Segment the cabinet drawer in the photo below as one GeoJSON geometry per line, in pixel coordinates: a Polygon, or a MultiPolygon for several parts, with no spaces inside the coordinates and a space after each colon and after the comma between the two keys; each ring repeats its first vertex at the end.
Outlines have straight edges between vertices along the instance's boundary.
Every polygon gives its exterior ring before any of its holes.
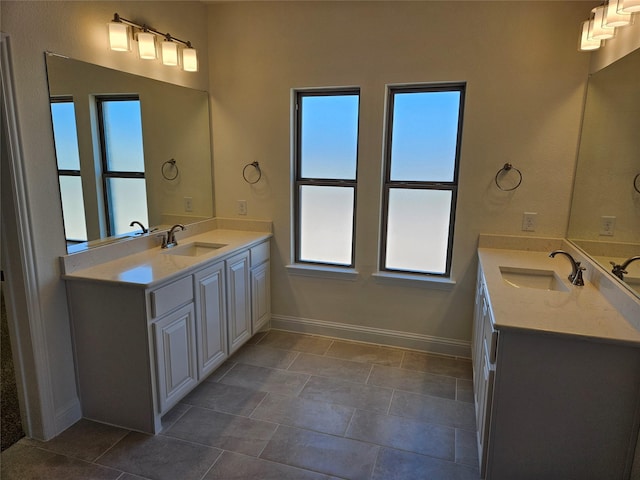
{"type": "Polygon", "coordinates": [[[270,241],[265,242],[255,246],[250,249],[250,265],[252,268],[265,262],[270,259],[270,241]]]}
{"type": "Polygon", "coordinates": [[[483,315],[484,319],[483,334],[485,347],[487,354],[488,360],[491,364],[495,363],[496,359],[497,337],[497,331],[493,328],[492,319],[490,308],[485,298],[485,302],[483,306],[483,315]]]}
{"type": "Polygon", "coordinates": [[[154,318],[161,316],[182,305],[193,300],[193,294],[192,277],[188,276],[151,292],[150,299],[152,314],[154,318]]]}

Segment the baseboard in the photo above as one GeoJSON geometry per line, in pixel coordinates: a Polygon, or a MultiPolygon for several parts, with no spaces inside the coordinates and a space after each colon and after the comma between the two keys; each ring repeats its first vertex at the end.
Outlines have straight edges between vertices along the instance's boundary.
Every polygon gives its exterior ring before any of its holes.
{"type": "Polygon", "coordinates": [[[432,353],[466,358],[470,358],[470,342],[400,331],[318,320],[279,315],[272,315],[270,327],[274,329],[336,337],[348,340],[358,341],[396,347],[405,348],[432,353]]]}
{"type": "Polygon", "coordinates": [[[80,401],[76,398],[65,407],[56,412],[55,420],[56,436],[58,435],[82,418],[82,411],[80,401]]]}

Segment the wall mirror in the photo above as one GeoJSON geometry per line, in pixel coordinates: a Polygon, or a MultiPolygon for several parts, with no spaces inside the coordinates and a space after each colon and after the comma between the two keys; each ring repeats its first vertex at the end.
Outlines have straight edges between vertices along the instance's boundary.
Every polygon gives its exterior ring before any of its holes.
{"type": "MultiPolygon", "coordinates": [[[[640,69],[640,48],[590,76],[587,91],[570,219],[567,238],[613,275],[613,264],[623,265],[635,256],[640,256],[640,161],[640,83],[638,76],[640,69]]],[[[620,280],[625,287],[640,297],[640,258],[628,264],[620,280]]]]}
{"type": "Polygon", "coordinates": [[[68,253],[142,234],[140,225],[129,226],[131,222],[138,221],[149,230],[167,228],[176,223],[193,223],[213,216],[212,166],[209,102],[208,93],[47,53],[45,57],[52,111],[52,123],[68,253]]]}

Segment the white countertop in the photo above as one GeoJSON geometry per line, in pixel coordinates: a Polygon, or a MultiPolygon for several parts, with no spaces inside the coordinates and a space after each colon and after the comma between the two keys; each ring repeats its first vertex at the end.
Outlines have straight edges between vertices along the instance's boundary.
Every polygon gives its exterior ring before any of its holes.
{"type": "Polygon", "coordinates": [[[549,257],[548,252],[479,248],[478,252],[480,264],[483,270],[495,325],[498,330],[507,329],[530,330],[543,333],[569,335],[612,342],[621,342],[640,346],[640,333],[602,294],[593,284],[586,280],[584,286],[580,287],[571,285],[567,278],[572,269],[569,261],[563,256],[549,257]],[[543,290],[531,288],[517,288],[503,281],[499,266],[533,269],[553,270],[568,288],[569,292],[543,290]]]}
{"type": "Polygon", "coordinates": [[[273,235],[268,232],[262,232],[216,229],[181,239],[179,230],[176,235],[179,245],[175,248],[195,242],[224,244],[225,246],[199,256],[184,256],[171,254],[171,249],[163,249],[159,246],[83,269],[79,269],[63,275],[64,279],[70,281],[78,280],[87,281],[106,282],[121,285],[128,285],[144,287],[152,287],[199,268],[210,261],[225,258],[240,250],[248,248],[269,238],[273,235]]]}

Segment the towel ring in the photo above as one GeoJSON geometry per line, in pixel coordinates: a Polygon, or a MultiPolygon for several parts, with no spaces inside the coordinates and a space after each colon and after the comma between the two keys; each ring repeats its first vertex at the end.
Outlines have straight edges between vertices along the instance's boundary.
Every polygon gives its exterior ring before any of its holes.
{"type": "Polygon", "coordinates": [[[640,179],[640,173],[638,173],[634,178],[633,185],[636,192],[640,193],[640,188],[638,180],[640,179]]]}
{"type": "Polygon", "coordinates": [[[262,174],[259,164],[256,160],[253,162],[248,164],[244,166],[242,174],[245,181],[250,184],[254,184],[258,182],[261,178],[262,174]],[[248,167],[254,167],[258,173],[258,177],[254,181],[250,181],[247,177],[246,172],[248,167]]]}
{"type": "Polygon", "coordinates": [[[171,181],[176,179],[179,173],[179,172],[178,168],[176,164],[176,160],[172,158],[173,159],[167,160],[169,161],[164,162],[161,168],[162,176],[166,179],[171,181]],[[175,175],[171,176],[168,176],[165,170],[165,169],[168,165],[172,166],[175,170],[175,175]]]}
{"type": "Polygon", "coordinates": [[[505,163],[503,167],[497,172],[495,178],[495,182],[499,189],[503,191],[512,191],[518,188],[522,182],[523,177],[520,170],[514,167],[509,163],[505,163]],[[511,188],[505,188],[500,185],[499,178],[502,172],[507,172],[511,170],[513,170],[518,173],[519,178],[517,184],[511,188]]]}

